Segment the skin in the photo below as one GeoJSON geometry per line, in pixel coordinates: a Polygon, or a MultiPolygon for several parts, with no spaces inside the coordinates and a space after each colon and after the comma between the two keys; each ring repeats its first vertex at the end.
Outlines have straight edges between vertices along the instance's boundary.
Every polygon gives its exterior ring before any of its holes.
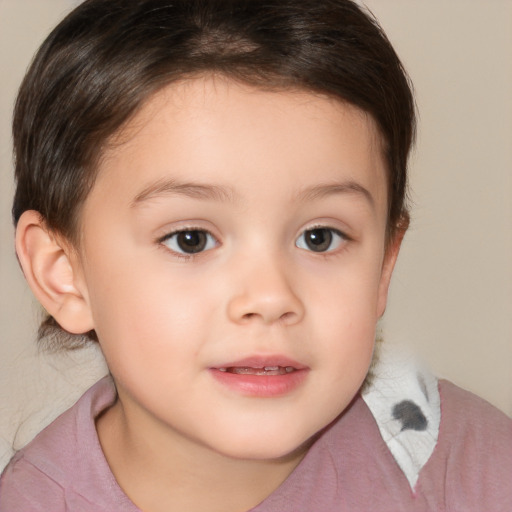
{"type": "MultiPolygon", "coordinates": [[[[66,329],[76,333],[95,328],[118,391],[118,401],[97,422],[98,437],[118,483],[142,510],[248,510],[277,488],[304,456],[311,438],[346,409],[364,380],[372,357],[377,319],[384,313],[389,282],[400,244],[400,236],[386,245],[387,198],[385,165],[375,121],[356,108],[329,98],[300,91],[267,92],[221,78],[206,77],[171,85],[151,99],[115,140],[102,159],[97,180],[81,212],[81,247],[75,252],[62,243],[53,255],[52,301],[42,291],[35,294],[66,329]],[[291,358],[304,369],[304,379],[290,391],[272,396],[255,396],[225,385],[212,375],[212,370],[247,357],[277,357],[291,358]],[[209,232],[206,249],[193,255],[180,254],[174,233],[185,228],[209,232]],[[305,243],[307,230],[320,227],[334,236],[326,251],[315,252],[305,243]]],[[[44,226],[27,212],[17,229],[31,234],[18,244],[22,263],[43,244],[44,226]]],[[[26,265],[26,273],[35,290],[43,280],[26,265]]]]}

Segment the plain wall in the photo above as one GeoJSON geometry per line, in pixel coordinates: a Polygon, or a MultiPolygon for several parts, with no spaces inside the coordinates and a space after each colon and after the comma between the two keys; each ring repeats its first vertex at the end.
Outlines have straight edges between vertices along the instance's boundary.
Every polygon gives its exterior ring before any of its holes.
{"type": "Polygon", "coordinates": [[[414,344],[422,351],[437,373],[482,396],[512,415],[512,0],[369,0],[365,2],[380,20],[413,79],[420,116],[417,148],[411,166],[412,224],[406,239],[392,286],[389,307],[384,320],[384,335],[390,341],[401,341],[414,344]]]}
{"type": "MultiPolygon", "coordinates": [[[[415,83],[420,116],[418,144],[411,165],[412,224],[403,246],[383,326],[385,343],[403,342],[416,346],[439,375],[479,394],[512,416],[512,0],[367,0],[367,4],[383,25],[415,83]]],[[[58,408],[66,408],[83,390],[106,371],[96,351],[56,356],[39,356],[34,339],[39,316],[14,256],[10,206],[13,189],[12,176],[10,122],[14,95],[32,55],[50,29],[75,2],[68,0],[0,0],[0,318],[1,334],[0,357],[0,409],[4,432],[27,417],[21,407],[39,393],[31,414],[45,421],[41,402],[53,403],[53,394],[66,394],[67,399],[58,401],[58,408]],[[5,418],[14,411],[18,412],[8,425],[5,418]]],[[[29,429],[22,438],[35,434],[29,429]]]]}

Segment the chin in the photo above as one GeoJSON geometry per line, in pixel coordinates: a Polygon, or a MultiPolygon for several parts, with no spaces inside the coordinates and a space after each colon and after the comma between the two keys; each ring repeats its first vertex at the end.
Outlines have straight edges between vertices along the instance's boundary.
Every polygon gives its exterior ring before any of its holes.
{"type": "Polygon", "coordinates": [[[218,452],[230,458],[240,460],[258,460],[262,461],[267,460],[286,460],[301,457],[304,453],[311,445],[317,437],[316,433],[309,435],[306,434],[294,436],[287,432],[285,436],[281,435],[263,434],[260,432],[257,437],[238,439],[232,438],[227,446],[221,447],[216,447],[218,452]]]}

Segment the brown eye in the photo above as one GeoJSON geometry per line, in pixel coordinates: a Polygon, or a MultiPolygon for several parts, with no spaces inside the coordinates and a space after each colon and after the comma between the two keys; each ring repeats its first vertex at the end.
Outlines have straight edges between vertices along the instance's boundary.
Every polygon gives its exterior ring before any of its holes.
{"type": "Polygon", "coordinates": [[[205,230],[185,230],[173,233],[167,236],[162,242],[170,249],[175,252],[183,254],[196,254],[215,247],[216,242],[213,236],[205,230]]]}
{"type": "Polygon", "coordinates": [[[315,252],[326,252],[334,250],[339,247],[346,238],[342,233],[337,230],[330,228],[314,228],[303,232],[297,240],[296,245],[297,247],[315,252]]]}

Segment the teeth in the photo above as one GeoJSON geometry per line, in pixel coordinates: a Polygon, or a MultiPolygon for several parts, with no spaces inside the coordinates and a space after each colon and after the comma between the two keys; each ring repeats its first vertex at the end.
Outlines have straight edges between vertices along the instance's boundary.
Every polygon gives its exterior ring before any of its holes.
{"type": "Polygon", "coordinates": [[[226,367],[218,368],[219,371],[232,373],[242,375],[284,375],[292,372],[296,370],[294,367],[290,366],[286,367],[276,366],[266,366],[261,368],[245,367],[226,367]]]}
{"type": "Polygon", "coordinates": [[[229,369],[232,373],[244,375],[263,374],[266,372],[263,368],[241,367],[234,367],[229,369]]]}

